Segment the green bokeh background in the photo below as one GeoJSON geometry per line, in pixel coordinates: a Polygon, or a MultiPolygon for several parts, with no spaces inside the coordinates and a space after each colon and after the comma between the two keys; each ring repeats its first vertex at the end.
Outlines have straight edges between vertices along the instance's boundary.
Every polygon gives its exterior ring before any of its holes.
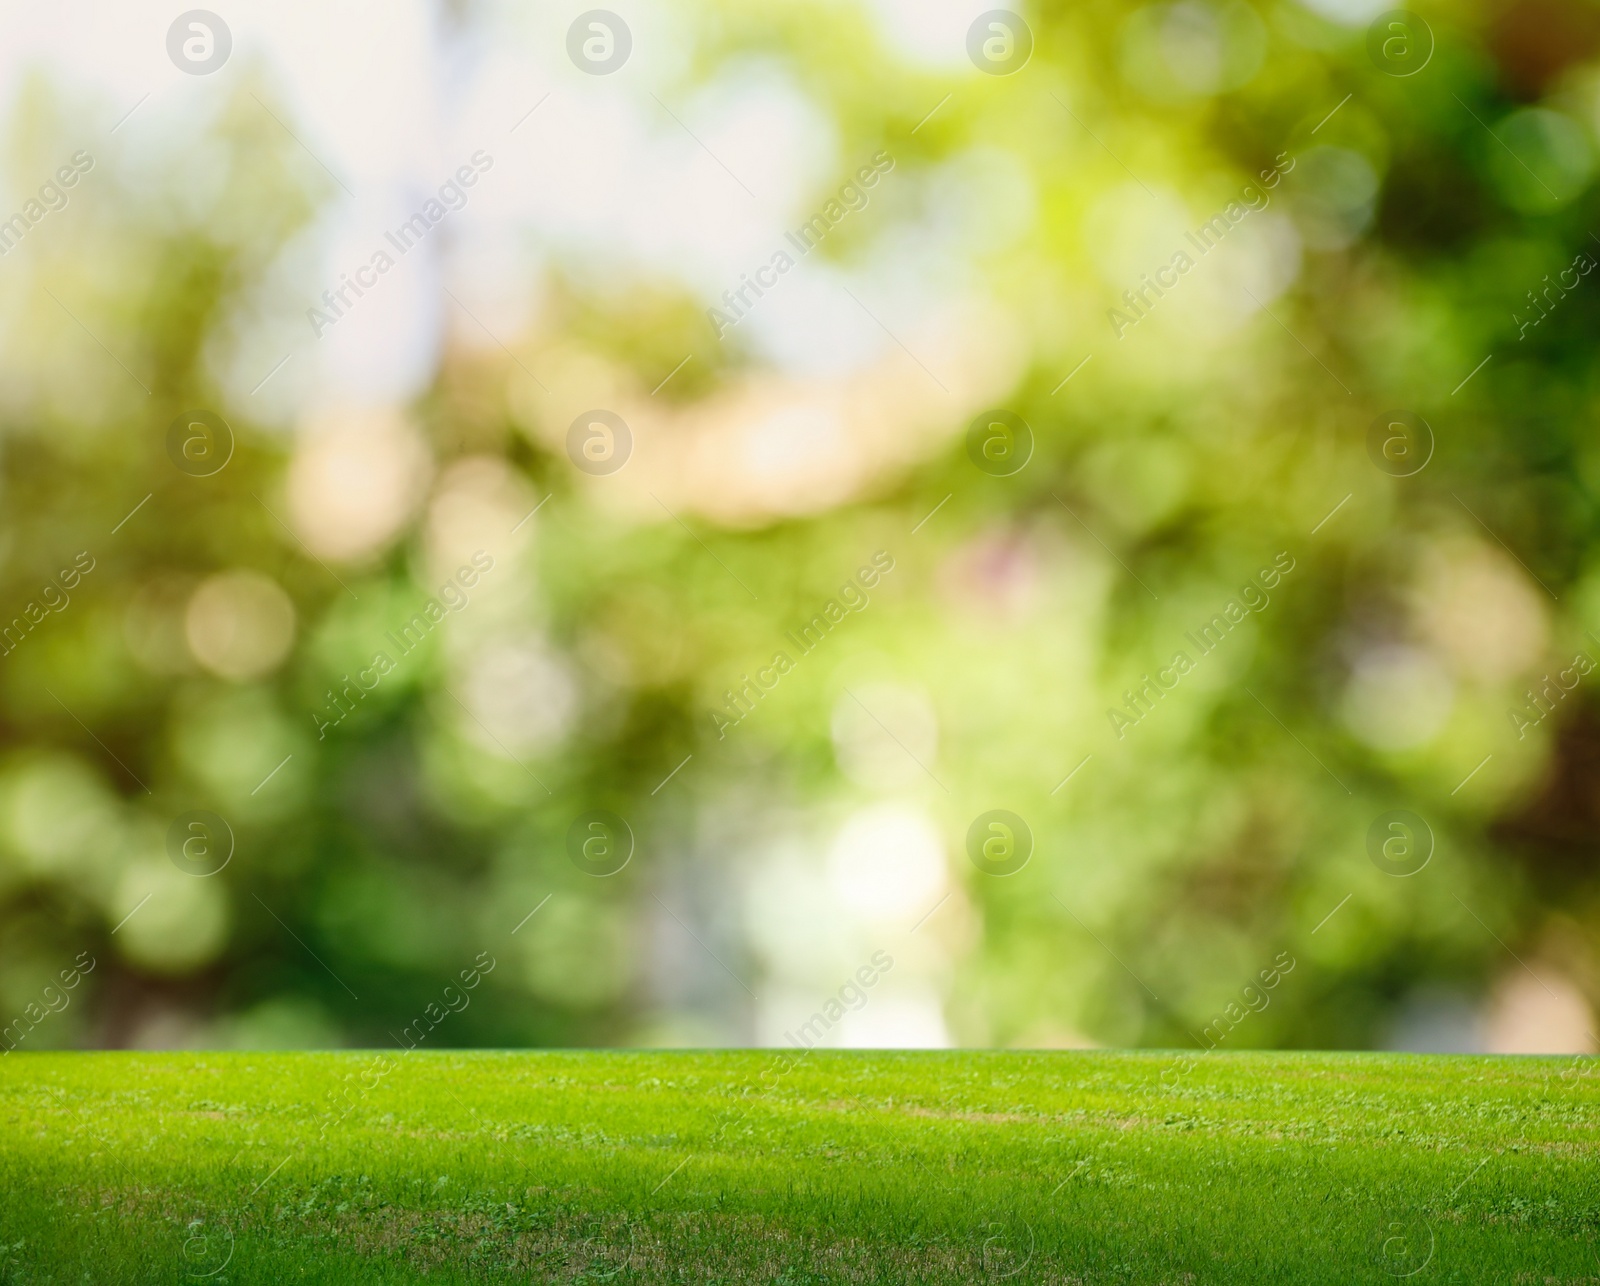
{"type": "MultiPolygon", "coordinates": [[[[1587,678],[1524,736],[1511,716],[1600,629],[1594,365],[1600,286],[1585,276],[1534,314],[1530,295],[1595,243],[1600,16],[1581,0],[1425,9],[1437,47],[1421,72],[1395,78],[1369,58],[1364,22],[1335,22],[1293,3],[1146,9],[1103,3],[1030,7],[1033,59],[1005,78],[912,67],[849,5],[677,6],[684,93],[731,57],[775,57],[837,128],[843,167],[807,204],[820,208],[858,158],[890,150],[900,185],[833,232],[819,253],[845,266],[878,252],[923,178],[976,147],[1004,161],[962,219],[980,286],[1016,323],[1019,379],[1003,400],[1036,438],[1025,468],[994,478],[969,458],[966,413],[837,500],[750,522],[621,510],[574,468],[529,381],[574,343],[649,387],[687,351],[696,357],[659,395],[680,409],[713,396],[759,362],[740,336],[721,344],[686,287],[595,290],[577,266],[551,259],[544,328],[490,347],[446,340],[431,387],[410,407],[440,479],[461,459],[499,458],[540,510],[504,569],[578,704],[553,741],[515,752],[477,734],[452,683],[452,647],[483,627],[468,610],[404,662],[345,724],[318,737],[324,695],[437,589],[424,505],[373,558],[319,560],[281,518],[295,438],[222,386],[215,358],[242,306],[338,190],[252,99],[275,103],[269,78],[241,69],[197,188],[177,156],[119,169],[108,150],[85,190],[5,261],[0,460],[0,610],[16,614],[82,549],[95,568],[0,664],[0,996],[9,1022],[81,951],[97,967],[25,1045],[387,1045],[481,951],[502,962],[435,1043],[494,1046],[757,1041],[777,973],[750,881],[778,848],[808,853],[819,897],[794,933],[815,947],[816,1006],[880,945],[934,989],[950,1039],[963,1044],[1186,1045],[1283,951],[1298,969],[1230,1039],[1236,1046],[1373,1048],[1440,1007],[1552,1006],[1546,1040],[1579,1049],[1596,975],[1599,734],[1587,678]],[[924,924],[843,922],[818,856],[851,814],[887,801],[924,815],[942,839],[951,899],[924,924]],[[273,579],[294,604],[293,647],[267,674],[230,681],[185,652],[184,612],[204,578],[243,568],[273,579]],[[1119,339],[1107,315],[1181,237],[1124,243],[1164,210],[1196,229],[1284,153],[1295,167],[1235,237],[1271,229],[1229,278],[1210,260],[1119,339]],[[938,722],[934,757],[888,788],[844,770],[836,729],[842,704],[885,683],[916,693],[938,722]],[[710,712],[878,549],[895,559],[872,600],[724,738],[710,712]],[[1270,600],[1120,738],[1107,713],[1282,551],[1294,564],[1270,600]],[[567,860],[567,828],[595,806],[627,818],[637,849],[620,875],[594,879],[567,860]],[[1016,876],[986,877],[966,857],[968,824],[993,807],[1027,820],[1035,855],[1016,876]],[[193,808],[225,816],[237,846],[223,872],[200,880],[167,859],[167,828],[193,808]],[[167,425],[197,406],[224,416],[237,446],[215,476],[189,477],[167,455],[167,425]],[[1368,829],[1391,808],[1425,818],[1435,851],[1414,877],[1385,875],[1367,858],[1368,829]],[[1435,441],[1426,468],[1392,477],[1369,454],[1368,426],[1395,409],[1423,417],[1435,441]]],[[[7,144],[14,207],[104,113],[40,76],[15,87],[7,144]]]]}

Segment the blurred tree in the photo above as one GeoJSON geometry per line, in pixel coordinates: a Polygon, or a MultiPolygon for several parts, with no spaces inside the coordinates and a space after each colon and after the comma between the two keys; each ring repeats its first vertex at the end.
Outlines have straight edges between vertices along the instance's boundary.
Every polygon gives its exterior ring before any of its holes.
{"type": "MultiPolygon", "coordinates": [[[[1394,77],[1328,4],[1050,7],[1032,13],[1032,61],[1006,77],[917,69],[851,8],[685,9],[702,58],[682,88],[745,56],[777,58],[836,130],[842,169],[804,199],[819,211],[851,182],[853,159],[890,154],[895,167],[803,265],[898,299],[881,360],[848,378],[777,372],[758,320],[719,343],[686,285],[597,288],[586,264],[555,249],[536,318],[503,347],[458,313],[432,385],[413,407],[322,410],[286,436],[241,379],[276,301],[317,296],[295,253],[333,192],[248,79],[191,152],[117,160],[100,142],[67,205],[0,262],[5,281],[0,713],[0,1002],[13,1015],[81,951],[96,959],[89,986],[27,1043],[395,1043],[431,1011],[431,1045],[777,1040],[880,948],[896,959],[864,1029],[884,1041],[1189,1044],[1235,1005],[1228,1045],[1333,1046],[1420,1040],[1459,990],[1506,1043],[1525,1038],[1495,1015],[1537,1009],[1534,1041],[1582,1042],[1597,989],[1593,722],[1600,586],[1591,553],[1600,462],[1592,443],[1597,75],[1589,10],[1562,2],[1429,16],[1437,48],[1420,72],[1394,77]],[[637,455],[615,476],[579,467],[566,438],[598,387],[627,409],[637,455]],[[1032,857],[1002,877],[967,859],[973,819],[1001,807],[1022,816],[1032,857]],[[988,400],[1025,421],[1030,450],[984,455],[988,400]],[[486,955],[494,967],[458,1011],[445,991],[486,955]],[[576,853],[631,856],[613,876],[583,869],[576,853]],[[810,651],[796,633],[844,599],[810,651]],[[596,809],[623,819],[584,851],[596,809]],[[1293,959],[1257,1012],[1260,976],[1293,959]]],[[[13,174],[29,191],[91,132],[38,83],[14,107],[13,174]]]]}

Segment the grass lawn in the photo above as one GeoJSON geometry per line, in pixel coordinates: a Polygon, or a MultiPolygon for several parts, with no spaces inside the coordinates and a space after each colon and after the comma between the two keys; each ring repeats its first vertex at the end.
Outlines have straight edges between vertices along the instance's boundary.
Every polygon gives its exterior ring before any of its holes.
{"type": "Polygon", "coordinates": [[[1600,1282],[1600,1081],[1595,1060],[1302,1054],[1217,1054],[1186,1061],[1158,1053],[815,1053],[794,1058],[761,1051],[356,1054],[24,1054],[0,1057],[0,1282],[539,1282],[1385,1282],[1600,1282]]]}

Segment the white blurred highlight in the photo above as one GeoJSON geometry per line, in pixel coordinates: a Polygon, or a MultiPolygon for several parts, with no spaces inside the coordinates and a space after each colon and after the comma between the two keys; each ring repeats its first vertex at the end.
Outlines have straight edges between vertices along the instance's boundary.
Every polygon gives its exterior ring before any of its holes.
{"type": "Polygon", "coordinates": [[[866,920],[904,926],[929,908],[945,890],[948,875],[940,833],[924,812],[901,804],[880,804],[857,811],[845,822],[828,853],[828,878],[830,889],[847,909],[866,920]]]}
{"type": "Polygon", "coordinates": [[[491,753],[506,758],[521,752],[548,750],[566,736],[579,713],[580,693],[569,664],[534,633],[520,637],[497,639],[473,651],[462,663],[456,689],[472,716],[458,720],[461,733],[491,753]]]}
{"type": "Polygon", "coordinates": [[[295,531],[315,555],[345,562],[373,557],[398,535],[423,497],[432,464],[429,451],[416,427],[394,409],[350,408],[318,414],[307,423],[287,476],[290,511],[295,531]]]}
{"type": "Polygon", "coordinates": [[[237,682],[257,678],[274,670],[287,655],[294,638],[295,612],[289,596],[271,579],[254,571],[242,570],[218,574],[203,581],[190,598],[185,616],[185,635],[194,658],[209,671],[237,682]]]}
{"type": "Polygon", "coordinates": [[[918,689],[891,683],[869,683],[842,694],[834,706],[831,727],[837,761],[847,777],[868,788],[891,788],[925,782],[938,749],[938,720],[928,696],[918,689]]]}
{"type": "Polygon", "coordinates": [[[1387,751],[1409,750],[1427,744],[1441,731],[1454,705],[1454,685],[1431,652],[1407,646],[1385,646],[1369,650],[1358,659],[1343,697],[1341,712],[1346,726],[1361,740],[1376,749],[1387,751]]]}
{"type": "Polygon", "coordinates": [[[1585,996],[1573,980],[1558,971],[1537,964],[1526,970],[1519,967],[1506,972],[1494,989],[1484,1023],[1487,1052],[1499,1054],[1595,1053],[1596,1047],[1594,1017],[1585,996]]]}
{"type": "Polygon", "coordinates": [[[1505,682],[1534,669],[1545,656],[1549,635],[1548,612],[1544,594],[1507,555],[1476,540],[1461,538],[1438,542],[1426,551],[1412,602],[1419,625],[1461,676],[1483,683],[1505,682]]]}

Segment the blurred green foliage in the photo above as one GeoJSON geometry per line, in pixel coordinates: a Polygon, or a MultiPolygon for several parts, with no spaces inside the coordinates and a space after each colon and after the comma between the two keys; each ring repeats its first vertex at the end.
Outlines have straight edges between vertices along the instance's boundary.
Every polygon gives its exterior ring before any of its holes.
{"type": "MultiPolygon", "coordinates": [[[[1508,717],[1579,650],[1596,656],[1594,365],[1600,287],[1589,280],[1531,300],[1595,242],[1596,46],[1587,6],[1569,0],[1541,35],[1519,23],[1520,7],[1429,11],[1438,49],[1422,73],[1391,78],[1369,59],[1364,33],[1288,3],[1221,9],[1216,66],[1160,62],[1170,8],[1052,5],[1032,12],[1034,60],[1010,78],[917,71],[896,60],[853,8],[683,9],[698,44],[687,84],[735,54],[778,56],[837,127],[845,160],[888,148],[900,184],[822,249],[847,265],[921,201],[960,225],[974,275],[1014,321],[1021,381],[1003,404],[1030,424],[1037,447],[1020,473],[991,478],[965,452],[966,415],[842,498],[758,521],[620,510],[571,464],[529,381],[578,345],[649,387],[686,351],[697,357],[659,400],[690,409],[757,366],[750,348],[711,341],[700,301],[671,287],[604,294],[555,264],[541,331],[500,350],[452,338],[414,408],[438,480],[461,461],[504,460],[500,484],[543,505],[494,576],[516,579],[510,613],[542,641],[516,655],[552,732],[511,747],[461,694],[489,607],[464,610],[320,738],[325,698],[439,587],[423,503],[372,558],[319,559],[299,537],[285,495],[296,439],[219,379],[223,353],[284,248],[336,193],[243,89],[207,139],[203,185],[174,157],[93,170],[68,211],[5,261],[1,616],[19,613],[82,550],[95,567],[0,663],[0,1002],[14,1014],[79,951],[100,962],[81,997],[28,1044],[385,1044],[480,950],[507,959],[439,1041],[495,1046],[754,1039],[772,965],[751,874],[788,845],[816,857],[855,810],[894,798],[928,816],[942,838],[954,900],[924,927],[857,926],[930,981],[957,1042],[1184,1044],[1281,950],[1302,969],[1238,1035],[1243,1045],[1337,1047],[1383,1043],[1409,998],[1440,986],[1491,1003],[1525,970],[1555,1005],[1595,996],[1598,729],[1585,682],[1532,728],[1508,717]],[[293,602],[293,648],[264,674],[231,680],[194,656],[191,604],[205,578],[242,569],[270,578],[293,602]],[[1119,339],[1107,311],[1283,154],[1295,162],[1230,267],[1208,260],[1119,339]],[[710,712],[878,549],[896,560],[882,587],[733,732],[719,738],[710,712]],[[850,700],[876,682],[937,719],[936,756],[889,784],[840,767],[850,700]],[[1015,877],[980,876],[963,848],[971,819],[1001,806],[1028,819],[1036,854],[1015,877]],[[567,860],[567,828],[593,806],[625,816],[638,848],[620,875],[595,880],[567,860]],[[215,877],[185,875],[166,852],[172,819],[199,808],[228,819],[235,855],[215,877]],[[1400,880],[1368,861],[1368,829],[1393,807],[1425,817],[1436,845],[1426,868],[1400,880]],[[191,477],[167,454],[168,425],[196,406],[215,409],[237,437],[226,468],[191,477]],[[1185,639],[1282,551],[1295,566],[1264,607],[1202,659],[1185,639]],[[1397,408],[1422,416],[1434,435],[1427,466],[1402,478],[1370,453],[1369,426],[1397,408]],[[1120,738],[1107,711],[1184,648],[1195,669],[1120,738]],[[1001,158],[967,211],[937,206],[939,168],[978,149],[1001,158]]],[[[13,174],[48,173],[88,130],[74,110],[35,84],[14,109],[13,174]]],[[[819,945],[818,994],[832,993],[862,955],[819,945]]],[[[835,905],[799,931],[831,943],[835,905]]]]}

